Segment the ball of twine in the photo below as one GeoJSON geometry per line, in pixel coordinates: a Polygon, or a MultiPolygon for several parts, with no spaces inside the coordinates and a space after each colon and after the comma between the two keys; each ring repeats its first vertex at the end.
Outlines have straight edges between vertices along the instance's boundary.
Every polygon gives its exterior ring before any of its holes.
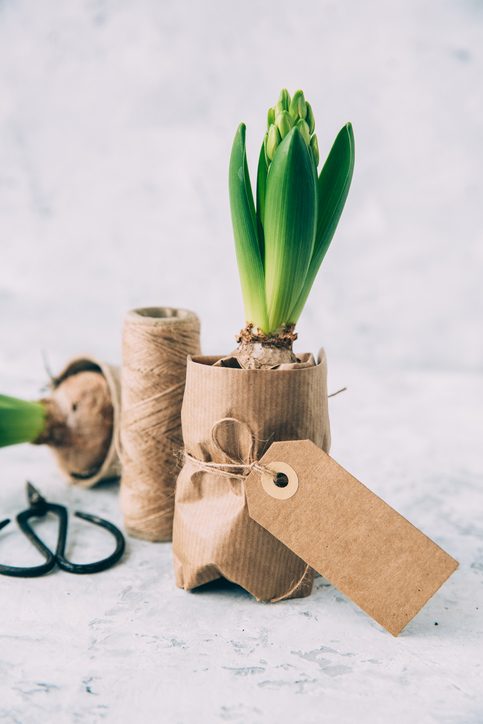
{"type": "Polygon", "coordinates": [[[154,541],[171,540],[174,509],[174,494],[178,468],[177,455],[182,447],[182,439],[180,415],[185,383],[187,355],[200,354],[200,322],[195,314],[187,310],[160,307],[131,310],[126,316],[123,333],[122,404],[120,443],[122,466],[121,501],[126,527],[131,535],[154,541]]]}

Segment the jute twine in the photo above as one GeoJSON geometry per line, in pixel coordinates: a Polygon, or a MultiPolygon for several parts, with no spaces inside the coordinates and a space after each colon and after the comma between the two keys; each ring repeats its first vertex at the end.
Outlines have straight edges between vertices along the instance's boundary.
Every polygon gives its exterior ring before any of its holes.
{"type": "Polygon", "coordinates": [[[178,470],[177,455],[182,447],[182,439],[180,415],[185,383],[187,356],[200,354],[200,325],[198,317],[188,310],[158,307],[131,310],[125,319],[123,335],[122,402],[120,444],[122,465],[121,502],[127,530],[132,535],[152,541],[171,541],[174,507],[174,491],[178,470]]]}

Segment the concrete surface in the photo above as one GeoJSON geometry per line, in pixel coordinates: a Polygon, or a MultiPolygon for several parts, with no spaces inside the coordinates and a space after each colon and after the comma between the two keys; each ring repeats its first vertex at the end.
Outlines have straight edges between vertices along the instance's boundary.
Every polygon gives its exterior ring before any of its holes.
{"type": "MultiPolygon", "coordinates": [[[[119,359],[121,321],[129,307],[154,304],[191,307],[202,316],[205,352],[228,353],[243,319],[230,224],[226,180],[229,149],[237,123],[246,120],[252,169],[263,130],[265,111],[283,86],[304,88],[315,110],[322,156],[345,120],[353,121],[357,147],[356,174],[344,218],[300,324],[300,349],[315,351],[322,343],[328,352],[331,390],[347,385],[348,391],[330,400],[334,457],[459,560],[461,568],[396,640],[320,578],[312,598],[264,606],[225,583],[190,595],[174,588],[169,546],[129,540],[127,559],[113,570],[87,578],[58,573],[36,580],[0,579],[0,722],[26,724],[68,722],[330,722],[478,724],[483,721],[483,458],[482,216],[481,179],[483,136],[483,5],[480,0],[331,2],[297,5],[287,2],[180,2],[80,0],[74,3],[0,0],[0,391],[35,398],[45,380],[42,352],[55,371],[73,354],[89,352],[113,361],[119,359]]],[[[116,485],[83,492],[64,486],[47,451],[24,446],[0,451],[0,519],[24,507],[23,482],[31,478],[48,497],[120,522],[116,485]]],[[[81,561],[98,557],[109,549],[110,540],[79,522],[72,531],[72,556],[81,561]]],[[[37,559],[11,526],[0,533],[0,561],[20,564],[37,559]]]]}

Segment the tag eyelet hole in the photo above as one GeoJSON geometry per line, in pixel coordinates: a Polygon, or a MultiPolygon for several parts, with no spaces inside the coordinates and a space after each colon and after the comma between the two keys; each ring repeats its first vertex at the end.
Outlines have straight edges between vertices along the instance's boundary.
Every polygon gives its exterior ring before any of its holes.
{"type": "Polygon", "coordinates": [[[288,476],[285,473],[281,472],[277,472],[274,477],[273,481],[275,486],[279,488],[286,488],[289,482],[288,476]]]}
{"type": "Polygon", "coordinates": [[[289,465],[283,461],[274,461],[262,466],[266,469],[261,473],[261,483],[264,490],[267,495],[278,500],[287,500],[297,493],[298,485],[298,477],[296,471],[289,465]]]}

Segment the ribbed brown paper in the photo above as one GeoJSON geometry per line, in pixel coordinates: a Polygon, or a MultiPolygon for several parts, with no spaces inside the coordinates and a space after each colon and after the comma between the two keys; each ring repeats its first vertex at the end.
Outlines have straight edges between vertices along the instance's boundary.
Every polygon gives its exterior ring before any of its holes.
{"type": "MultiPolygon", "coordinates": [[[[327,371],[325,353],[321,351],[317,364],[311,355],[302,355],[300,363],[271,370],[247,370],[216,365],[218,357],[194,357],[188,359],[186,385],[182,411],[182,427],[185,452],[198,460],[219,463],[249,463],[259,459],[273,441],[309,439],[328,452],[330,444],[330,435],[327,398],[327,371]]],[[[222,577],[240,585],[260,600],[268,601],[309,595],[312,589],[313,573],[302,560],[249,517],[246,503],[243,479],[223,476],[212,470],[203,470],[187,459],[177,480],[173,540],[173,551],[177,585],[188,590],[222,577]]]]}

